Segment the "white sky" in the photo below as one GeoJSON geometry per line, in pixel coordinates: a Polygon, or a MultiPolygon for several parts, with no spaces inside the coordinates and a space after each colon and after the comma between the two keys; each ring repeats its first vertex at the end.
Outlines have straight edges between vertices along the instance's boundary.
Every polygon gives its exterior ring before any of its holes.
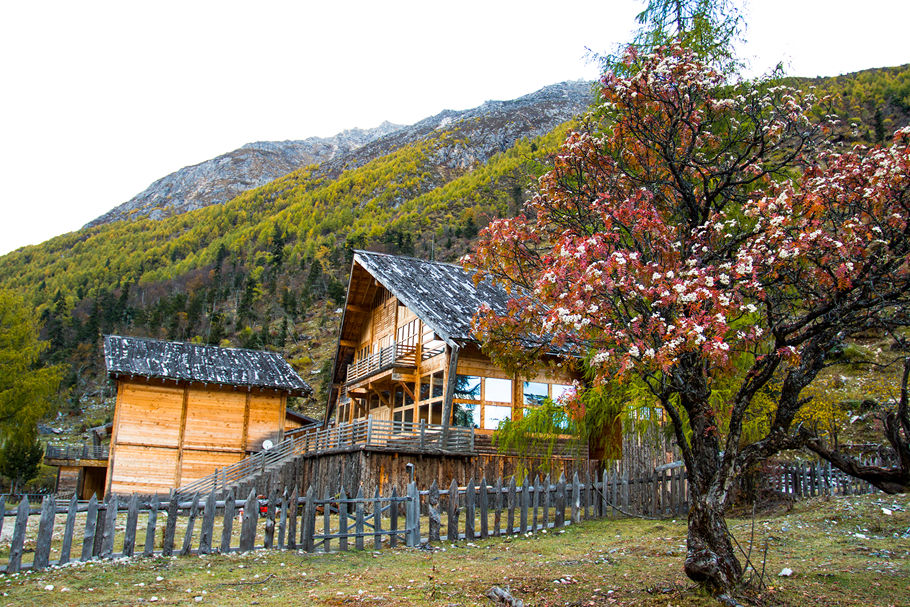
{"type": "MultiPolygon", "coordinates": [[[[182,167],[201,162],[253,141],[328,136],[351,127],[374,127],[384,120],[408,125],[445,109],[467,109],[490,99],[512,99],[558,81],[597,77],[597,66],[584,60],[586,47],[607,52],[630,37],[641,3],[635,0],[586,1],[558,0],[414,1],[258,2],[97,2],[2,2],[0,15],[0,254],[73,230],[145,189],[151,182],[182,167]]],[[[906,0],[867,0],[861,3],[832,0],[750,0],[744,56],[752,58],[752,71],[761,73],[782,60],[792,75],[831,75],[910,61],[905,25],[910,22],[910,3],[906,0]]]]}

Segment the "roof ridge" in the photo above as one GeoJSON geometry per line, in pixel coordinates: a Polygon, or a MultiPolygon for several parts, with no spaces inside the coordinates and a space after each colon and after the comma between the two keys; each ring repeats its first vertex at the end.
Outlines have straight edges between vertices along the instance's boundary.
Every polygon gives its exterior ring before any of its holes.
{"type": "Polygon", "coordinates": [[[271,354],[284,357],[281,353],[270,350],[259,350],[248,348],[229,346],[223,346],[185,341],[173,340],[150,337],[129,336],[112,334],[104,334],[103,337],[111,337],[123,339],[138,340],[149,342],[154,342],[166,344],[176,344],[220,349],[221,350],[227,350],[251,352],[259,354],[271,354]]]}
{"type": "Polygon", "coordinates": [[[435,260],[429,260],[413,256],[401,255],[363,250],[359,249],[355,249],[354,254],[365,254],[371,256],[379,256],[392,258],[402,260],[411,260],[423,263],[441,265],[460,269],[466,272],[471,272],[458,263],[452,262],[447,262],[435,260]]]}

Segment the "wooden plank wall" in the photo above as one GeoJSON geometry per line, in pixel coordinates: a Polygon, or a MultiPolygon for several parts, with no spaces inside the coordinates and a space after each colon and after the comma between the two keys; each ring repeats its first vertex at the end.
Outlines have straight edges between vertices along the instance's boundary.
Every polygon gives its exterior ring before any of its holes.
{"type": "Polygon", "coordinates": [[[285,397],[277,393],[262,391],[249,392],[214,386],[165,384],[157,382],[119,381],[111,450],[107,473],[107,490],[111,493],[165,493],[170,489],[211,474],[214,470],[238,462],[250,451],[259,451],[267,438],[277,443],[283,435],[285,397]]]}
{"type": "Polygon", "coordinates": [[[513,456],[494,454],[467,456],[398,453],[379,450],[355,449],[345,452],[323,453],[300,457],[273,471],[237,488],[241,496],[253,489],[256,494],[267,495],[277,487],[295,486],[302,494],[310,484],[317,488],[319,495],[339,493],[342,489],[351,495],[362,485],[365,495],[372,495],[377,489],[385,495],[395,488],[401,495],[409,481],[408,464],[413,464],[415,480],[423,487],[435,481],[440,485],[453,479],[464,485],[472,477],[476,479],[517,476],[520,480],[525,472],[529,475],[564,474],[570,477],[577,472],[582,475],[597,468],[599,462],[557,458],[545,461],[541,457],[533,461],[513,456]]]}

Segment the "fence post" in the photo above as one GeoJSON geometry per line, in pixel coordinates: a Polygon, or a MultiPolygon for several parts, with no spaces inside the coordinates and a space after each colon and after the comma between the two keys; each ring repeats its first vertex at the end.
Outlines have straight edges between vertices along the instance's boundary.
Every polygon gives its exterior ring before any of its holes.
{"type": "Polygon", "coordinates": [[[410,482],[407,488],[408,504],[406,511],[406,530],[407,546],[412,547],[419,547],[421,541],[420,530],[420,523],[419,518],[420,514],[419,491],[418,493],[416,482],[410,482]]]}
{"type": "Polygon", "coordinates": [[[33,569],[36,570],[46,568],[49,563],[49,558],[56,506],[55,498],[51,495],[47,495],[43,499],[35,548],[33,564],[33,569]]]}
{"type": "MultiPolygon", "coordinates": [[[[78,505],[77,495],[74,493],[70,501],[61,548],[60,556],[58,564],[62,565],[70,561],[72,542],[78,505]]],[[[4,505],[0,504],[0,517],[3,516],[4,505]]]]}
{"type": "Polygon", "coordinates": [[[370,445],[372,441],[373,416],[371,413],[368,417],[367,422],[366,439],[365,444],[370,445]]]}
{"type": "Polygon", "coordinates": [[[421,418],[419,428],[419,446],[421,451],[425,450],[425,442],[426,420],[421,418]]]}
{"type": "MultiPolygon", "coordinates": [[[[439,491],[436,479],[434,479],[429,490],[428,499],[429,534],[427,539],[431,544],[440,541],[440,534],[441,520],[440,513],[438,508],[439,504],[439,491]]],[[[378,508],[378,500],[375,507],[378,508]]]]}
{"type": "Polygon", "coordinates": [[[310,484],[307,491],[302,525],[303,537],[303,549],[307,552],[313,552],[315,548],[315,539],[316,499],[315,488],[310,484]]]}
{"type": "Polygon", "coordinates": [[[86,516],[86,523],[84,531],[82,548],[80,560],[87,561],[92,558],[94,540],[97,523],[98,502],[95,494],[93,494],[88,504],[86,516]]]}
{"type": "Polygon", "coordinates": [[[581,507],[581,490],[579,478],[577,471],[573,474],[572,485],[571,510],[571,522],[574,524],[580,523],[581,507]]]}
{"type": "Polygon", "coordinates": [[[469,541],[474,539],[475,535],[475,484],[473,476],[466,487],[465,496],[465,539],[469,541]]]}
{"type": "Polygon", "coordinates": [[[17,573],[20,569],[24,543],[29,513],[29,504],[27,499],[23,498],[20,502],[18,509],[11,543],[7,568],[7,573],[17,573]]]}

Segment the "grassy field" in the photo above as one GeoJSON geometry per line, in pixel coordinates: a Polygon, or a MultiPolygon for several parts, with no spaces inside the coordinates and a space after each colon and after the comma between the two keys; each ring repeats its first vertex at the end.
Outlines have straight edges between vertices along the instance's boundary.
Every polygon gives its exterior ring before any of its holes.
{"type": "MultiPolygon", "coordinates": [[[[506,587],[529,606],[645,605],[674,606],[716,605],[710,598],[699,595],[681,572],[685,539],[685,521],[606,520],[587,522],[564,531],[527,537],[446,544],[433,550],[406,549],[306,555],[293,552],[260,551],[242,555],[148,559],[80,564],[48,571],[0,577],[0,605],[134,605],[138,604],[281,605],[493,605],[484,595],[494,585],[506,587]]],[[[910,496],[872,496],[806,500],[792,509],[755,517],[753,560],[761,570],[765,541],[768,547],[765,565],[767,586],[755,595],[764,605],[910,605],[910,496]],[[790,577],[778,576],[785,567],[793,571],[790,577]]],[[[730,519],[731,529],[746,550],[754,531],[750,517],[730,519]]]]}

